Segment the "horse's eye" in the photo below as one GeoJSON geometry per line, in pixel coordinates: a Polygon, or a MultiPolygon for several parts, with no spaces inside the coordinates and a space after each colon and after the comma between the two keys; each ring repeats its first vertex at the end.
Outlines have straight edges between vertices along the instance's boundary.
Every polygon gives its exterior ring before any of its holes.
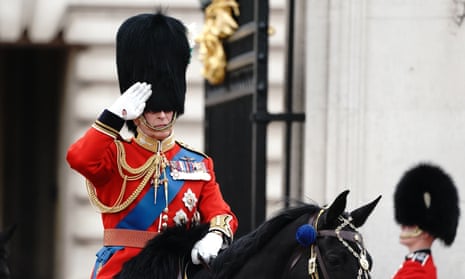
{"type": "Polygon", "coordinates": [[[326,255],[325,259],[328,265],[334,268],[334,267],[341,266],[344,264],[345,260],[345,254],[341,253],[342,254],[332,254],[326,255]]]}

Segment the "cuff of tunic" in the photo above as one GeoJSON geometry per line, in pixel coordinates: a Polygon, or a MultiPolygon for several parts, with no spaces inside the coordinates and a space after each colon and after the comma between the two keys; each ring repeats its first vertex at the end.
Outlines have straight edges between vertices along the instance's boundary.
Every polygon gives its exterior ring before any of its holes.
{"type": "Polygon", "coordinates": [[[107,110],[104,110],[97,120],[96,120],[92,126],[93,127],[99,131],[110,136],[114,138],[118,138],[119,136],[119,132],[123,126],[125,121],[121,118],[118,116],[107,110]]]}
{"type": "Polygon", "coordinates": [[[230,222],[233,218],[229,215],[218,215],[213,218],[210,222],[210,226],[209,231],[212,232],[221,232],[223,236],[224,243],[228,245],[232,242],[233,236],[232,230],[231,230],[230,226],[230,222]]]}

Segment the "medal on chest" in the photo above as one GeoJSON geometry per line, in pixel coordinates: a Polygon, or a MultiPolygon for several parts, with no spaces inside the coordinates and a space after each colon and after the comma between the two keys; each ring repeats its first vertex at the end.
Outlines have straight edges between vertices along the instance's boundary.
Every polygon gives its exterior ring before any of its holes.
{"type": "Polygon", "coordinates": [[[202,161],[195,161],[195,159],[190,157],[181,157],[180,160],[174,161],[170,161],[171,177],[175,180],[195,180],[210,181],[211,177],[204,162],[202,161]]]}

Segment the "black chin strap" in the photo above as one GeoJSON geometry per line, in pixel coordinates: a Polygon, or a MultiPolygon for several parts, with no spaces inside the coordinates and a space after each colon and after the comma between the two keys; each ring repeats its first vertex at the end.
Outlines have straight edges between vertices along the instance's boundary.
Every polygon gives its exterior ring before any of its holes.
{"type": "Polygon", "coordinates": [[[170,122],[166,125],[162,127],[157,127],[153,126],[145,119],[144,115],[141,115],[139,118],[142,124],[151,130],[156,131],[164,131],[169,129],[172,128],[176,121],[177,117],[177,113],[175,111],[170,122]]]}

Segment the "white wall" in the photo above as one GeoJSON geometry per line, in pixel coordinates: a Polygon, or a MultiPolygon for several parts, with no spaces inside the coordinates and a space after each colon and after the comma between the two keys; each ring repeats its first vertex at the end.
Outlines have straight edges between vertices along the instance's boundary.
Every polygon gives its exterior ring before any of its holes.
{"type": "MultiPolygon", "coordinates": [[[[390,278],[401,263],[408,250],[398,243],[398,226],[394,223],[392,198],[394,188],[404,171],[419,161],[431,161],[440,165],[452,175],[462,197],[465,190],[465,174],[460,170],[465,162],[465,152],[463,148],[465,120],[465,86],[463,82],[465,38],[465,26],[458,26],[454,21],[455,8],[453,1],[403,1],[381,0],[359,1],[342,0],[326,3],[317,0],[308,2],[308,17],[307,102],[305,184],[307,196],[317,195],[321,202],[331,200],[340,191],[347,188],[351,190],[349,206],[355,207],[369,201],[382,194],[383,198],[363,229],[366,244],[375,261],[373,278],[390,278]]],[[[435,244],[433,250],[439,278],[465,278],[465,259],[462,252],[465,244],[463,219],[458,229],[456,241],[451,248],[445,248],[439,243],[435,244]]],[[[463,197],[460,206],[464,208],[463,197]]]]}

